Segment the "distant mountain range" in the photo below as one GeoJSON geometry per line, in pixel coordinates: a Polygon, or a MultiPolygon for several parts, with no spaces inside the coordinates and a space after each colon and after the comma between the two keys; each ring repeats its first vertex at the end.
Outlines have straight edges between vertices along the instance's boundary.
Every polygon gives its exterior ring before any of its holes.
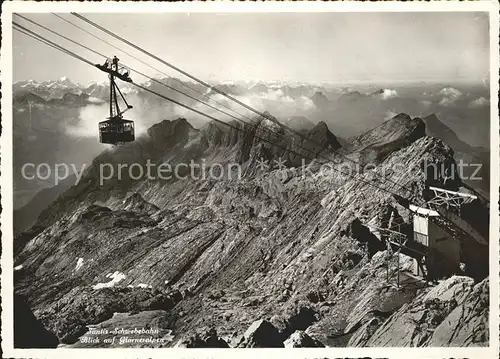
{"type": "Polygon", "coordinates": [[[80,85],[74,83],[67,77],[62,77],[57,80],[51,81],[38,82],[31,80],[16,82],[13,85],[13,91],[16,96],[23,93],[31,93],[37,95],[46,100],[57,98],[62,98],[67,93],[81,94],[83,89],[80,85]]]}
{"type": "MultiPolygon", "coordinates": [[[[455,150],[455,160],[462,159],[471,163],[479,158],[483,165],[482,174],[489,174],[488,130],[489,108],[486,94],[475,90],[457,89],[447,85],[414,89],[396,88],[334,88],[328,85],[297,82],[235,82],[213,84],[214,88],[228,93],[260,110],[268,110],[280,121],[300,132],[306,133],[322,122],[334,133],[338,142],[344,146],[350,145],[349,137],[357,137],[400,112],[408,113],[415,117],[421,117],[426,124],[426,133],[441,139],[455,150]],[[470,145],[477,142],[484,143],[485,147],[470,145]],[[462,107],[449,107],[453,101],[462,107]],[[472,118],[475,126],[469,126],[472,118]]],[[[97,123],[106,117],[109,86],[106,81],[84,85],[78,84],[65,77],[52,81],[38,82],[31,80],[13,83],[14,141],[14,166],[16,194],[16,208],[23,207],[41,188],[50,187],[51,178],[46,183],[25,180],[19,176],[21,166],[25,163],[74,163],[79,166],[90,161],[107,147],[98,143],[97,123]]],[[[177,107],[128,83],[119,82],[120,89],[135,108],[127,114],[136,122],[138,133],[145,133],[146,129],[165,119],[184,117],[196,128],[203,128],[207,123],[205,118],[187,111],[182,111],[177,107]]],[[[215,107],[223,109],[219,104],[230,105],[230,101],[199,84],[172,78],[160,78],[162,83],[200,98],[217,100],[215,107]]],[[[146,81],[144,86],[221,119],[226,117],[153,81],[146,81]]],[[[489,191],[488,179],[479,182],[467,183],[478,190],[489,191]]],[[[230,106],[246,116],[255,115],[236,106],[230,106]]]]}
{"type": "MultiPolygon", "coordinates": [[[[67,77],[62,77],[57,80],[38,82],[34,80],[24,80],[13,83],[13,91],[15,95],[20,95],[28,92],[36,95],[46,100],[62,98],[64,94],[69,92],[78,95],[85,92],[89,97],[105,99],[109,96],[109,85],[108,81],[96,82],[92,82],[86,85],[75,83],[67,77]]],[[[326,91],[327,87],[297,82],[276,82],[227,82],[213,85],[213,88],[234,95],[240,95],[250,93],[259,93],[266,92],[270,89],[283,91],[285,95],[293,97],[302,96],[308,96],[320,91],[326,91]]],[[[169,86],[189,92],[190,88],[208,95],[217,93],[214,91],[206,88],[199,84],[170,77],[156,79],[169,86]]],[[[120,82],[119,84],[120,88],[124,94],[131,93],[138,93],[137,88],[130,83],[120,82]]],[[[140,84],[149,88],[159,87],[164,90],[166,88],[154,81],[149,80],[140,84]]]]}

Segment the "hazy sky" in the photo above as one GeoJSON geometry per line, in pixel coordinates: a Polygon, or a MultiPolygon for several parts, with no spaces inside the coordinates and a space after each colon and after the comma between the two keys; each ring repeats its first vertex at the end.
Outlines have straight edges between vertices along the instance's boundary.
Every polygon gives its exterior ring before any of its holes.
{"type": "MultiPolygon", "coordinates": [[[[83,14],[92,20],[185,70],[205,80],[292,80],[316,82],[351,83],[359,82],[454,81],[479,82],[489,77],[489,28],[487,13],[440,12],[434,13],[306,13],[154,14],[83,14]]],[[[98,70],[14,31],[13,40],[14,81],[32,79],[40,81],[56,79],[64,75],[81,84],[106,80],[105,75],[98,70]]],[[[24,14],[28,17],[83,44],[110,55],[117,54],[122,62],[154,76],[154,71],[50,14],[24,14]]],[[[13,16],[14,21],[40,32],[95,62],[103,62],[101,58],[13,16]]],[[[169,74],[178,75],[173,71],[122,43],[123,48],[169,74]]],[[[96,34],[98,30],[69,14],[60,15],[96,34]]],[[[121,44],[116,40],[101,33],[110,43],[121,44]]],[[[143,78],[132,75],[133,79],[142,82],[143,78]]]]}

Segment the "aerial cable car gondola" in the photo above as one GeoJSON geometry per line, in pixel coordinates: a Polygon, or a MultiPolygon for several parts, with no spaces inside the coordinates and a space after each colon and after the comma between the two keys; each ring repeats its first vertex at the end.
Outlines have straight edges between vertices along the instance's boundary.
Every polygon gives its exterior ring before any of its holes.
{"type": "Polygon", "coordinates": [[[122,66],[118,65],[119,60],[115,55],[112,60],[108,59],[106,61],[103,65],[98,64],[94,65],[101,70],[109,74],[110,84],[110,115],[106,121],[99,122],[99,134],[101,143],[117,145],[121,143],[131,142],[135,140],[134,129],[134,121],[123,119],[123,113],[134,107],[129,105],[117,85],[116,86],[115,78],[128,82],[132,82],[129,70],[122,66]],[[126,106],[124,110],[120,109],[118,102],[117,92],[121,97],[126,106]]]}

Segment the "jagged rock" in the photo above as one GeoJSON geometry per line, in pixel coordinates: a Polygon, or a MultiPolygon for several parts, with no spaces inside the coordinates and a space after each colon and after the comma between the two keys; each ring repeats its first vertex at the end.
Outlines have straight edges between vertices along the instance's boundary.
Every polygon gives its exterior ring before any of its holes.
{"type": "Polygon", "coordinates": [[[159,348],[171,346],[173,339],[172,332],[169,328],[169,321],[168,312],[163,310],[148,310],[135,313],[119,313],[115,312],[112,317],[96,325],[89,326],[89,331],[80,336],[76,343],[63,346],[74,348],[121,348],[146,347],[159,348]],[[144,333],[139,332],[144,329],[144,333]],[[126,332],[130,330],[130,334],[126,332]]]}
{"type": "Polygon", "coordinates": [[[318,108],[323,109],[327,107],[329,102],[328,98],[321,92],[315,92],[315,93],[311,98],[311,99],[318,108]]]}
{"type": "Polygon", "coordinates": [[[273,316],[270,321],[278,330],[282,337],[286,338],[297,330],[302,331],[306,329],[317,320],[317,313],[310,305],[310,303],[304,302],[300,302],[296,303],[289,303],[280,314],[273,316]]]}
{"type": "Polygon", "coordinates": [[[212,121],[207,124],[201,129],[203,136],[203,140],[206,144],[205,147],[216,147],[221,145],[223,137],[225,133],[225,128],[221,124],[214,122],[216,121],[212,121]]]}
{"type": "MultiPolygon", "coordinates": [[[[306,329],[308,333],[328,346],[344,346],[366,342],[369,338],[363,333],[373,331],[373,326],[376,322],[372,318],[379,318],[383,323],[392,313],[413,300],[419,288],[424,287],[425,283],[412,281],[410,285],[403,289],[397,289],[395,273],[397,262],[394,257],[388,262],[391,258],[386,251],[377,253],[354,274],[343,271],[331,276],[329,281],[336,288],[327,299],[332,301],[332,305],[325,309],[321,319],[306,329]],[[388,282],[387,272],[391,274],[388,282]]],[[[411,258],[401,255],[400,262],[402,271],[407,271],[411,263],[411,258]]]]}
{"type": "Polygon", "coordinates": [[[384,319],[377,317],[373,317],[362,325],[359,329],[357,329],[349,339],[347,346],[358,347],[364,347],[369,339],[370,339],[382,323],[384,319]]]}
{"type": "Polygon", "coordinates": [[[435,329],[431,339],[428,343],[429,346],[487,346],[489,341],[489,325],[488,321],[489,311],[489,280],[485,280],[474,286],[472,291],[464,300],[464,301],[451,311],[446,317],[435,329]]]}
{"type": "Polygon", "coordinates": [[[207,298],[214,300],[218,300],[222,298],[225,294],[226,293],[222,290],[215,290],[207,294],[207,298]]]}
{"type": "Polygon", "coordinates": [[[58,338],[52,333],[45,329],[43,325],[35,316],[22,297],[14,294],[14,348],[56,348],[59,342],[58,338]]]}
{"type": "Polygon", "coordinates": [[[144,213],[152,215],[160,210],[157,206],[144,200],[144,199],[139,193],[135,193],[125,199],[119,207],[121,209],[127,211],[144,213]]]}
{"type": "Polygon", "coordinates": [[[381,125],[371,130],[365,132],[351,141],[349,145],[343,149],[349,152],[358,151],[364,158],[361,160],[366,163],[375,162],[379,162],[386,158],[390,153],[397,149],[408,145],[425,136],[425,124],[421,119],[417,118],[413,119],[407,115],[402,113],[395,116],[381,125]]]}
{"type": "Polygon", "coordinates": [[[360,220],[357,218],[351,222],[346,230],[346,234],[351,237],[356,239],[362,243],[366,243],[369,254],[372,256],[376,253],[385,249],[386,248],[385,244],[370,231],[368,227],[364,226],[360,220]]]}
{"type": "Polygon", "coordinates": [[[146,288],[106,288],[95,290],[88,288],[76,287],[60,299],[48,307],[38,311],[38,316],[60,339],[62,343],[70,344],[74,343],[88,330],[87,326],[100,323],[113,317],[114,312],[131,312],[136,313],[149,310],[170,310],[180,298],[146,288]]]}
{"type": "Polygon", "coordinates": [[[261,319],[252,323],[252,324],[246,331],[241,341],[238,345],[238,347],[243,348],[254,348],[283,347],[283,339],[276,328],[272,324],[266,320],[261,319]]]}
{"type": "Polygon", "coordinates": [[[324,300],[324,298],[320,291],[312,291],[308,293],[307,292],[306,298],[313,303],[317,303],[324,300]]]}
{"type": "Polygon", "coordinates": [[[336,150],[342,147],[336,137],[328,128],[325,122],[321,121],[312,129],[308,132],[307,136],[323,147],[320,149],[329,148],[336,150]]]}
{"type": "Polygon", "coordinates": [[[202,138],[201,139],[202,143],[204,143],[206,147],[211,148],[225,147],[226,148],[234,146],[239,143],[241,144],[245,143],[245,144],[253,138],[253,133],[249,131],[250,127],[234,120],[229,122],[230,127],[226,126],[214,121],[210,122],[201,129],[202,138]]]}
{"type": "Polygon", "coordinates": [[[200,207],[194,208],[187,216],[187,218],[198,221],[205,222],[209,222],[214,219],[215,215],[213,211],[207,206],[202,206],[200,207]]]}
{"type": "Polygon", "coordinates": [[[324,347],[324,345],[320,342],[312,338],[307,334],[303,331],[295,331],[290,337],[285,340],[284,344],[285,348],[292,348],[313,347],[324,347]]]}
{"type": "Polygon", "coordinates": [[[162,143],[160,142],[169,143],[173,143],[178,142],[173,138],[179,137],[184,138],[188,133],[192,127],[189,123],[185,118],[181,118],[177,120],[171,121],[165,120],[150,127],[147,131],[147,133],[155,143],[162,143]]]}
{"type": "Polygon", "coordinates": [[[343,93],[339,99],[340,102],[345,101],[354,101],[361,98],[368,96],[356,90],[354,91],[348,91],[343,93]]]}
{"type": "Polygon", "coordinates": [[[373,335],[367,342],[367,346],[463,346],[483,346],[488,344],[488,317],[489,313],[488,298],[488,279],[474,286],[473,279],[466,277],[455,276],[441,282],[435,287],[421,294],[411,302],[405,305],[391,316],[373,335]]]}
{"type": "Polygon", "coordinates": [[[87,207],[86,211],[80,215],[80,219],[83,220],[93,221],[101,217],[107,213],[108,213],[112,212],[110,208],[97,205],[92,205],[88,207],[87,207]]]}
{"type": "Polygon", "coordinates": [[[176,347],[191,348],[229,348],[228,343],[217,335],[217,331],[213,328],[204,329],[193,335],[186,338],[181,339],[176,345],[176,347]]]}

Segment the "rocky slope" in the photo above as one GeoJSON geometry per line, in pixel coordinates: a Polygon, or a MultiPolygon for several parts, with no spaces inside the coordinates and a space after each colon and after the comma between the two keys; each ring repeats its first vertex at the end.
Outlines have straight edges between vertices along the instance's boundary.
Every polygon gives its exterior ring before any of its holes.
{"type": "MultiPolygon", "coordinates": [[[[395,286],[396,259],[363,224],[380,222],[380,213],[396,212],[403,222],[409,224],[409,213],[385,188],[416,202],[422,201],[422,191],[426,178],[421,166],[422,162],[453,164],[453,150],[440,140],[425,136],[425,126],[421,120],[398,115],[383,127],[359,137],[343,150],[349,157],[377,159],[375,168],[346,176],[346,163],[343,159],[324,167],[318,163],[303,169],[300,160],[312,151],[320,151],[325,158],[336,158],[332,152],[340,147],[326,125],[320,124],[305,133],[316,143],[302,146],[306,141],[275,128],[270,121],[254,122],[242,131],[212,123],[197,131],[186,120],[164,121],[150,128],[146,137],[98,156],[79,184],[70,188],[43,212],[32,229],[15,239],[15,265],[23,265],[24,275],[16,279],[16,293],[25,295],[36,316],[67,346],[91,346],[278,347],[412,344],[417,345],[454,345],[468,333],[467,345],[488,345],[488,282],[461,277],[446,278],[430,289],[406,273],[400,279],[402,286],[395,286]],[[191,160],[208,164],[239,162],[243,169],[240,179],[227,175],[217,179],[134,179],[128,174],[99,183],[99,164],[146,163],[147,159],[156,164],[167,162],[173,165],[191,160]],[[158,328],[158,341],[129,344],[94,342],[93,330],[118,327],[158,328]],[[408,316],[418,324],[408,328],[414,341],[393,336],[408,316]],[[257,160],[272,161],[281,157],[286,160],[287,168],[258,169],[257,160]],[[298,153],[269,145],[266,138],[298,153]]],[[[411,260],[402,256],[402,266],[407,272],[411,260]]]]}
{"type": "Polygon", "coordinates": [[[473,188],[480,191],[481,194],[487,197],[489,192],[490,182],[490,152],[487,148],[470,146],[459,138],[453,130],[440,121],[436,114],[432,114],[423,118],[426,125],[426,135],[440,138],[452,147],[454,151],[454,158],[457,163],[464,162],[463,173],[464,182],[473,188]]]}

